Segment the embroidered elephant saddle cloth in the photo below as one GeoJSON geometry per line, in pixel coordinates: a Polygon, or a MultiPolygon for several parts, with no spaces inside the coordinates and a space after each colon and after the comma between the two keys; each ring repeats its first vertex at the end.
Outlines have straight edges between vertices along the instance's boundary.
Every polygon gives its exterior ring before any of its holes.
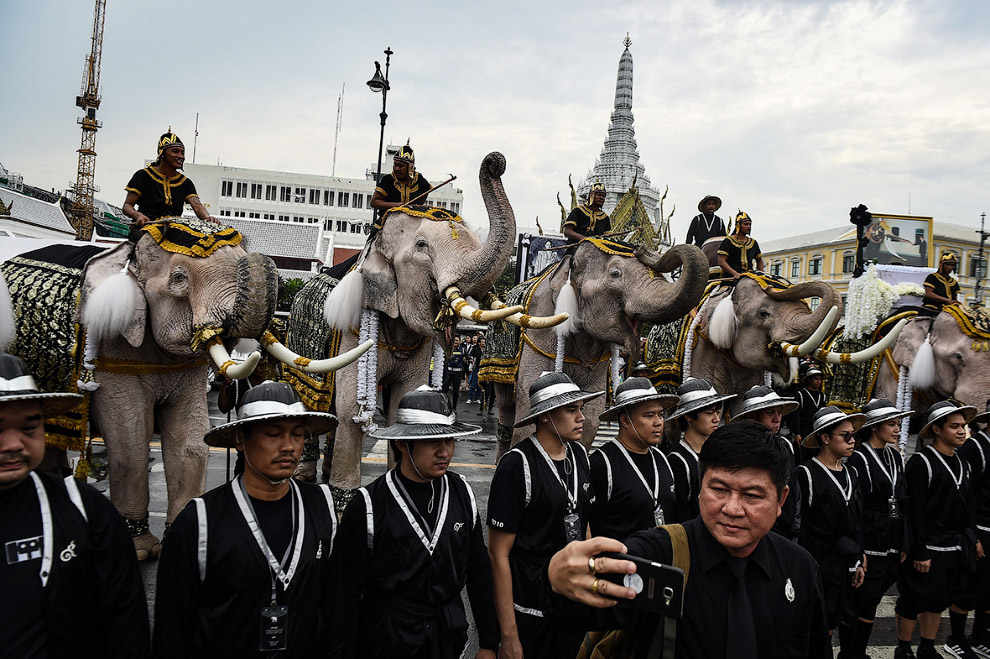
{"type": "Polygon", "coordinates": [[[990,351],[990,315],[983,309],[972,309],[968,310],[960,306],[954,305],[947,305],[942,308],[943,312],[948,314],[955,319],[962,333],[973,339],[972,350],[976,352],[990,351]]]}
{"type": "MultiPolygon", "coordinates": [[[[339,352],[340,332],[330,327],[324,317],[323,311],[326,298],[340,281],[328,273],[320,273],[307,282],[294,298],[285,339],[288,348],[304,355],[336,356],[339,352]]],[[[323,374],[307,373],[291,368],[285,368],[283,379],[294,387],[307,407],[315,411],[330,412],[333,399],[334,385],[334,373],[323,374]]]]}
{"type": "MultiPolygon", "coordinates": [[[[14,257],[0,265],[0,269],[9,289],[16,320],[17,332],[9,350],[26,361],[40,390],[47,392],[76,392],[82,353],[81,331],[73,319],[81,285],[83,268],[88,260],[106,249],[98,246],[52,245],[14,257]]],[[[86,433],[87,416],[84,405],[64,417],[46,419],[47,445],[81,451],[86,433]]]]}
{"type": "Polygon", "coordinates": [[[196,257],[207,257],[223,246],[235,246],[242,242],[243,236],[233,228],[212,222],[189,218],[171,218],[179,221],[174,222],[162,221],[144,226],[141,230],[152,237],[165,251],[196,257]]]}

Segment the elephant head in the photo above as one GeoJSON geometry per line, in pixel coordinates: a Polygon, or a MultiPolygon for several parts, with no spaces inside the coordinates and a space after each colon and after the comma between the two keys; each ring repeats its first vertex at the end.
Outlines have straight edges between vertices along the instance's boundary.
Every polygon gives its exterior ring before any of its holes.
{"type": "MultiPolygon", "coordinates": [[[[771,287],[763,288],[754,278],[742,277],[734,287],[717,291],[708,298],[699,312],[702,316],[699,327],[703,334],[709,336],[713,344],[736,363],[755,371],[769,371],[787,379],[789,364],[775,348],[780,348],[792,356],[809,353],[818,346],[826,334],[834,329],[841,314],[841,300],[834,288],[823,282],[806,282],[783,289],[771,287]],[[813,313],[804,300],[811,297],[820,297],[819,306],[813,313]]],[[[697,377],[709,377],[703,363],[700,368],[692,364],[691,375],[697,377]]],[[[714,377],[720,383],[724,378],[714,377]]]]}
{"type": "MultiPolygon", "coordinates": [[[[661,255],[638,246],[633,255],[606,252],[591,242],[581,242],[571,258],[569,275],[577,298],[577,323],[582,331],[601,341],[624,345],[633,355],[638,354],[641,322],[664,323],[684,315],[698,302],[706,286],[708,268],[707,261],[700,249],[692,245],[677,245],[661,255]],[[673,283],[666,275],[681,266],[681,276],[673,283]]],[[[567,268],[562,266],[553,283],[555,299],[566,282],[567,268]]]]}

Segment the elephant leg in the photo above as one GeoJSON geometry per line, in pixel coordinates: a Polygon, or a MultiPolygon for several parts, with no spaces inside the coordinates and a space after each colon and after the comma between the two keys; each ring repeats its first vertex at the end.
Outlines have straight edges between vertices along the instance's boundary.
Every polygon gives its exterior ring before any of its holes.
{"type": "Polygon", "coordinates": [[[352,364],[337,372],[337,381],[335,387],[335,407],[339,422],[335,434],[333,449],[333,459],[330,471],[330,482],[334,489],[335,502],[339,493],[346,498],[348,490],[354,490],[361,486],[360,469],[364,436],[360,426],[353,421],[353,417],[358,413],[358,405],[356,397],[357,387],[357,366],[352,364]]]}
{"type": "Polygon", "coordinates": [[[303,450],[299,464],[293,474],[293,478],[299,481],[306,482],[315,482],[316,478],[316,474],[317,462],[319,458],[319,436],[308,435],[304,442],[303,450]]]}
{"type": "Polygon", "coordinates": [[[322,479],[324,483],[330,483],[331,472],[333,461],[336,432],[336,427],[325,435],[322,468],[322,479]]]}
{"type": "Polygon", "coordinates": [[[125,521],[132,535],[139,561],[157,555],[160,550],[160,541],[148,531],[148,476],[149,444],[153,428],[154,399],[145,383],[137,376],[97,372],[100,387],[93,393],[91,412],[102,433],[107,450],[110,499],[125,521]]]}
{"type": "Polygon", "coordinates": [[[208,449],[202,438],[210,428],[206,396],[202,392],[202,386],[205,376],[198,368],[183,373],[185,382],[175,382],[171,392],[160,409],[159,416],[163,460],[168,494],[167,523],[171,523],[192,497],[200,496],[205,490],[208,449]]]}

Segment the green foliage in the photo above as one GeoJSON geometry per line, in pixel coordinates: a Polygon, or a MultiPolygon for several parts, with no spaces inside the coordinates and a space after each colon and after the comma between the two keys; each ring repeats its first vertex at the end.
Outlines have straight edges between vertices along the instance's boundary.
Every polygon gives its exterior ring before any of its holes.
{"type": "Polygon", "coordinates": [[[294,278],[286,280],[279,277],[279,291],[280,291],[277,308],[279,311],[290,312],[294,296],[304,287],[304,281],[299,278],[294,278]]]}
{"type": "Polygon", "coordinates": [[[510,259],[505,268],[494,283],[494,289],[496,294],[499,298],[503,298],[508,291],[516,285],[515,277],[516,263],[516,259],[510,259]]]}

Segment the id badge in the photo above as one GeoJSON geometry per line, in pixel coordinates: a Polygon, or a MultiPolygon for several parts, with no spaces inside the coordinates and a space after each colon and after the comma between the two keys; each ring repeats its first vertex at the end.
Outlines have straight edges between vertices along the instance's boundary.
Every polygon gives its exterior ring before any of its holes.
{"type": "Polygon", "coordinates": [[[664,512],[661,506],[658,504],[654,510],[654,514],[655,526],[661,526],[665,525],[665,521],[664,512]]]}
{"type": "Polygon", "coordinates": [[[288,606],[281,606],[270,606],[262,607],[260,615],[260,640],[259,651],[264,652],[287,650],[287,620],[288,606]]]}
{"type": "Polygon", "coordinates": [[[896,497],[893,496],[888,499],[888,506],[890,520],[891,519],[897,520],[900,517],[899,510],[899,505],[896,497]]]}
{"type": "Polygon", "coordinates": [[[583,534],[580,525],[580,519],[577,513],[571,512],[564,517],[565,536],[568,543],[574,541],[579,541],[583,539],[583,534]]]}

